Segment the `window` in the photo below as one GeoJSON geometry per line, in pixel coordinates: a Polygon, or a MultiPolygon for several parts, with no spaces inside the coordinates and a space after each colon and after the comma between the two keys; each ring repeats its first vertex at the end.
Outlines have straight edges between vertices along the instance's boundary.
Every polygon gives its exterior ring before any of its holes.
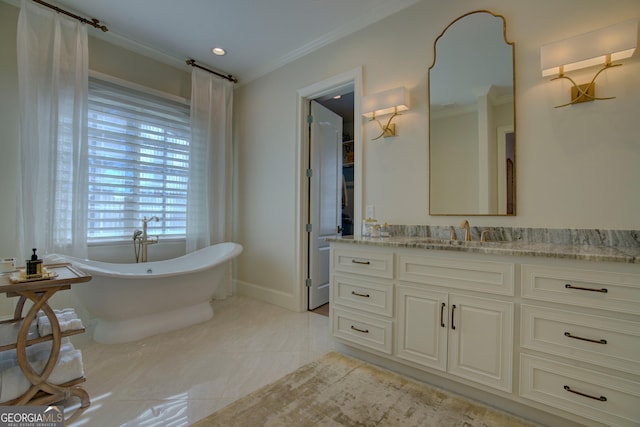
{"type": "Polygon", "coordinates": [[[88,161],[89,169],[88,234],[87,239],[89,244],[132,240],[134,230],[141,228],[143,217],[158,216],[160,222],[149,222],[149,234],[172,238],[184,238],[186,233],[186,216],[189,158],[190,122],[189,106],[181,102],[90,77],[88,103],[88,161]]]}

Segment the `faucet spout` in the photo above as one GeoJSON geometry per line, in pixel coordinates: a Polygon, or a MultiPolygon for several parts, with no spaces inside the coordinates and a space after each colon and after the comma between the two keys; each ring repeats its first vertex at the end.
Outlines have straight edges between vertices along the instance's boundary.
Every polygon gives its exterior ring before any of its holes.
{"type": "Polygon", "coordinates": [[[471,241],[470,225],[468,221],[469,220],[465,220],[461,223],[461,227],[464,229],[465,235],[464,241],[471,241]]]}

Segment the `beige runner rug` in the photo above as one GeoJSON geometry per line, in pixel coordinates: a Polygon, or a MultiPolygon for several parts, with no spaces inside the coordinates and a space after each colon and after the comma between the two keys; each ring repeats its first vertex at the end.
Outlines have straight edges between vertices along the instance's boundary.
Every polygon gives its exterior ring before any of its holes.
{"type": "Polygon", "coordinates": [[[511,427],[531,427],[535,425],[505,413],[470,401],[350,357],[331,352],[321,358],[250,394],[192,425],[193,427],[220,426],[253,427],[257,426],[290,427],[319,426],[408,426],[511,427]]]}

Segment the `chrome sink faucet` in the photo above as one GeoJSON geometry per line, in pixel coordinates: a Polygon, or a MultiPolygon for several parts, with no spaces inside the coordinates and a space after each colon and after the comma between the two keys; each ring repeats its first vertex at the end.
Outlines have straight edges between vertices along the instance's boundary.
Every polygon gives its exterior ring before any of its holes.
{"type": "Polygon", "coordinates": [[[470,225],[468,221],[469,220],[465,220],[461,223],[461,227],[463,228],[465,235],[464,240],[467,241],[471,241],[470,225]]]}

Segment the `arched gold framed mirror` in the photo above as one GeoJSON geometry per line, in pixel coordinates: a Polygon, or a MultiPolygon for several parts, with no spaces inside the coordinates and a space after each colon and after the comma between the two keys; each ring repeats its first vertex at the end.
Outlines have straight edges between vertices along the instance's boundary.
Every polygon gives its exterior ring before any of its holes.
{"type": "Polygon", "coordinates": [[[507,38],[505,17],[487,10],[476,10],[461,16],[449,24],[435,40],[433,62],[429,70],[428,86],[429,116],[429,215],[515,215],[516,186],[515,181],[515,46],[507,38]]]}

